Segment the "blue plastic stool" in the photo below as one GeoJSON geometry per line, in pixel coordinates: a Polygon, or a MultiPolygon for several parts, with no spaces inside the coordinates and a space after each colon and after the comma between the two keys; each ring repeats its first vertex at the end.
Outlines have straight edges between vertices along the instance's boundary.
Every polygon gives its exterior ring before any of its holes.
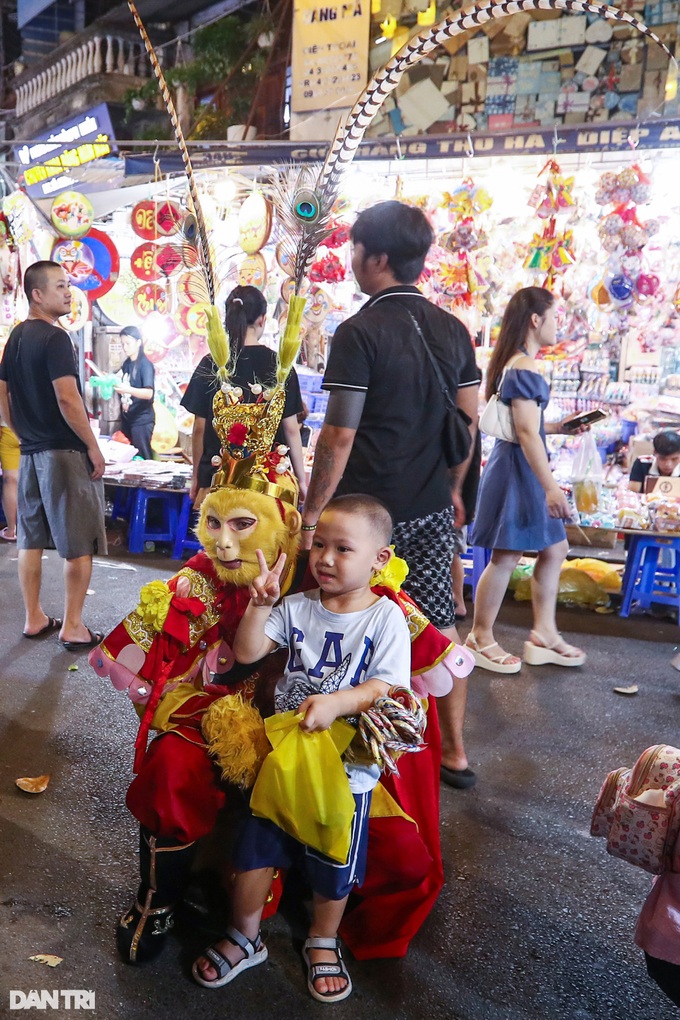
{"type": "Polygon", "coordinates": [[[178,529],[179,510],[184,493],[152,490],[138,488],[135,493],[131,511],[128,538],[128,549],[130,553],[142,553],[146,542],[168,542],[174,544],[178,529]],[[162,512],[162,524],[153,528],[147,521],[149,505],[153,503],[160,504],[162,512]]]}
{"type": "Polygon", "coordinates": [[[629,616],[633,603],[637,603],[642,609],[648,609],[652,602],[674,606],[680,611],[680,537],[669,537],[649,536],[643,533],[631,537],[622,584],[622,604],[618,615],[625,618],[629,616]],[[660,557],[667,550],[669,554],[668,559],[672,561],[669,565],[661,564],[660,557]]]}
{"type": "Polygon", "coordinates": [[[193,501],[187,492],[183,498],[178,520],[177,531],[173,551],[173,559],[179,560],[183,558],[185,548],[194,551],[202,549],[201,543],[194,537],[188,537],[189,527],[191,522],[193,507],[193,501]]]}
{"type": "Polygon", "coordinates": [[[475,546],[469,546],[467,552],[461,557],[464,567],[464,582],[471,585],[473,602],[475,597],[478,584],[482,573],[491,558],[491,550],[475,546]]]}
{"type": "Polygon", "coordinates": [[[117,486],[114,495],[111,516],[112,520],[120,519],[129,520],[136,492],[136,490],[128,486],[117,486]]]}

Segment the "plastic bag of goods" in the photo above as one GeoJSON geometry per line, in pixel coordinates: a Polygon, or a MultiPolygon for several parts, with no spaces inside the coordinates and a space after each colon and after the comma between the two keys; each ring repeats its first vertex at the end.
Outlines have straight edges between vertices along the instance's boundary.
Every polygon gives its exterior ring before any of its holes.
{"type": "Polygon", "coordinates": [[[603,479],[603,467],[601,458],[592,433],[588,432],[581,437],[581,443],[575,456],[572,472],[573,493],[577,510],[581,513],[593,513],[598,509],[603,479]]]}
{"type": "MultiPolygon", "coordinates": [[[[590,608],[594,609],[609,606],[609,596],[603,587],[595,581],[584,571],[566,567],[561,570],[557,600],[559,604],[565,606],[590,608]]],[[[521,579],[516,588],[514,598],[518,601],[529,601],[531,597],[530,578],[521,579]]]]}

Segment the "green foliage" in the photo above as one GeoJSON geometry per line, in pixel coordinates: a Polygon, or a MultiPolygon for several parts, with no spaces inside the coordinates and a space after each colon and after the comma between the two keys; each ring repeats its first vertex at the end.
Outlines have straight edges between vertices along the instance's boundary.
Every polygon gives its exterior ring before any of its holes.
{"type": "MultiPolygon", "coordinates": [[[[237,14],[233,14],[195,32],[191,40],[194,58],[183,64],[163,69],[167,83],[173,95],[180,84],[184,86],[190,99],[195,101],[195,121],[189,137],[205,139],[224,139],[229,124],[242,123],[247,119],[257,83],[264,70],[267,54],[256,46],[246,53],[251,44],[263,32],[272,31],[273,25],[270,15],[247,19],[237,14]]],[[[139,100],[147,106],[156,106],[159,96],[158,84],[154,78],[137,89],[129,89],[125,95],[126,121],[131,119],[139,100]]]]}

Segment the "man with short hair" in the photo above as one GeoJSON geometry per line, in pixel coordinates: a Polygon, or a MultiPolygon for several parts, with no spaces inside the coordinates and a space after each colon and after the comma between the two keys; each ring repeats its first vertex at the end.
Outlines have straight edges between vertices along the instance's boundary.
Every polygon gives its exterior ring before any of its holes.
{"type": "MultiPolygon", "coordinates": [[[[330,391],[329,406],[316,447],[313,471],[303,513],[303,541],[310,548],[315,525],[324,506],[335,493],[366,492],[385,502],[395,520],[394,543],[397,554],[408,562],[410,573],[403,586],[442,633],[457,641],[451,585],[451,567],[454,551],[454,505],[457,525],[465,523],[460,489],[473,451],[452,473],[447,468],[443,442],[446,401],[424,344],[428,345],[459,409],[469,416],[474,437],[478,413],[479,380],[470,335],[458,319],[428,301],[416,287],[434,234],[422,210],[390,200],[367,209],[358,216],[350,233],[354,248],[352,266],[356,281],[370,300],[335,331],[322,387],[330,391]]],[[[442,727],[442,780],[457,788],[471,787],[477,779],[467,763],[462,736],[467,682],[457,678],[453,691],[438,702],[442,727]]]]}
{"type": "Polygon", "coordinates": [[[104,635],[92,632],[82,621],[82,610],[91,575],[93,554],[106,552],[103,481],[104,460],[90,425],[82,396],[73,346],[67,333],[57,325],[57,319],[71,309],[70,283],[64,270],[54,261],[40,261],[27,268],[23,284],[29,303],[29,316],[12,331],[0,363],[0,414],[19,436],[21,451],[19,478],[17,540],[19,578],[26,611],[24,638],[36,638],[59,629],[59,638],[66,649],[75,652],[93,648],[104,635]],[[63,622],[47,615],[41,607],[42,549],[55,547],[64,562],[65,607],[63,622]]]}

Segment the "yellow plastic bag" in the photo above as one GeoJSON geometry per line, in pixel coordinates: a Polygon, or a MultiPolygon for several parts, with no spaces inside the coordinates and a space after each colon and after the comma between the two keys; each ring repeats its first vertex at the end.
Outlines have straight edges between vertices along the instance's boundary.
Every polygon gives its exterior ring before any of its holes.
{"type": "Polygon", "coordinates": [[[591,558],[569,560],[569,566],[574,569],[578,569],[584,571],[597,583],[609,593],[620,593],[622,586],[621,569],[607,562],[591,558]]]}
{"type": "Polygon", "coordinates": [[[338,718],[328,730],[308,733],[300,729],[299,723],[304,716],[291,711],[265,719],[267,735],[273,748],[265,760],[253,788],[250,804],[253,815],[270,819],[287,833],[302,843],[318,850],[339,863],[346,864],[349,852],[351,825],[355,804],[341,758],[355,734],[354,727],[338,718]]]}
{"type": "MultiPolygon", "coordinates": [[[[607,607],[610,600],[606,591],[584,571],[566,567],[561,570],[557,598],[559,604],[569,606],[578,606],[595,609],[607,607]]],[[[530,578],[524,578],[517,585],[514,595],[516,601],[527,601],[531,599],[530,578]]]]}

